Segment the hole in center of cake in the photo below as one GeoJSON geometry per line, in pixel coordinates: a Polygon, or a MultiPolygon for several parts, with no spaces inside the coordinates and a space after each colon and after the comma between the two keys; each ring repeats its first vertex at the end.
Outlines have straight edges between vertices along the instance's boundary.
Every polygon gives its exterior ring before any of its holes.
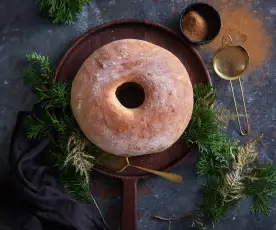
{"type": "Polygon", "coordinates": [[[126,82],[118,87],[116,91],[116,96],[119,101],[124,107],[134,109],[132,108],[137,108],[142,105],[145,99],[145,94],[144,90],[142,86],[134,82],[126,82]]]}

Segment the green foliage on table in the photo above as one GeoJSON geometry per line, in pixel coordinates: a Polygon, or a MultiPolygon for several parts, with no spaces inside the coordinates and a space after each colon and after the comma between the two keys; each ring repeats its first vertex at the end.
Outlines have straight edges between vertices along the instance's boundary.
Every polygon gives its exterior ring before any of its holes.
{"type": "Polygon", "coordinates": [[[38,4],[40,5],[41,14],[50,18],[50,20],[54,23],[71,24],[75,21],[77,16],[82,10],[83,6],[87,3],[91,2],[91,0],[38,0],[38,4]]]}
{"type": "Polygon", "coordinates": [[[79,128],[74,119],[70,106],[71,84],[64,82],[54,82],[54,72],[49,63],[48,58],[34,53],[26,57],[30,65],[25,74],[24,78],[27,84],[31,86],[38,98],[38,104],[41,109],[38,115],[28,116],[25,121],[27,129],[27,136],[31,139],[38,139],[53,135],[53,143],[50,150],[53,157],[53,163],[58,170],[60,179],[64,186],[66,192],[70,194],[79,201],[91,201],[90,188],[89,190],[90,180],[89,174],[96,161],[96,155],[100,150],[87,140],[85,136],[81,133],[79,128]]]}
{"type": "Polygon", "coordinates": [[[243,146],[238,146],[238,142],[229,139],[221,130],[224,126],[214,110],[215,98],[215,93],[212,87],[208,85],[197,85],[194,90],[194,95],[195,103],[191,123],[187,131],[183,134],[182,138],[188,144],[194,144],[198,147],[200,154],[197,166],[197,175],[206,177],[206,182],[203,187],[204,201],[201,210],[205,217],[210,217],[215,224],[223,219],[229,210],[238,205],[242,198],[252,197],[253,201],[252,212],[257,213],[261,213],[267,215],[271,212],[271,207],[270,203],[272,198],[276,196],[276,167],[272,165],[262,165],[257,162],[257,156],[256,145],[257,141],[250,142],[243,146]]]}
{"type": "MultiPolygon", "coordinates": [[[[251,209],[253,213],[261,213],[268,215],[271,211],[270,201],[276,194],[276,167],[272,165],[262,165],[257,162],[256,141],[250,142],[243,146],[239,146],[237,141],[230,140],[221,130],[226,125],[219,117],[214,109],[215,99],[214,89],[208,84],[200,84],[194,87],[194,107],[191,121],[189,126],[181,138],[190,146],[194,145],[198,147],[200,153],[197,165],[197,175],[206,177],[206,182],[203,186],[204,201],[200,210],[194,217],[193,226],[205,230],[204,218],[211,218],[214,223],[220,222],[230,209],[238,205],[241,199],[252,196],[254,202],[251,209]]],[[[54,135],[53,145],[51,150],[54,164],[58,169],[60,178],[67,192],[79,200],[89,202],[91,199],[89,187],[90,179],[89,175],[99,155],[100,150],[83,136],[74,118],[70,106],[70,95],[71,85],[64,82],[54,82],[54,71],[50,66],[48,58],[37,54],[26,56],[32,67],[26,71],[25,80],[31,86],[38,97],[38,102],[43,112],[36,116],[28,117],[26,123],[29,138],[42,138],[50,135],[54,135]]]]}
{"type": "Polygon", "coordinates": [[[258,165],[258,167],[254,168],[251,173],[249,177],[247,177],[245,182],[246,186],[245,191],[247,195],[253,197],[254,201],[254,203],[251,209],[253,213],[262,213],[266,215],[270,214],[272,210],[270,203],[271,198],[275,197],[276,191],[276,175],[275,166],[271,165],[258,165]]]}

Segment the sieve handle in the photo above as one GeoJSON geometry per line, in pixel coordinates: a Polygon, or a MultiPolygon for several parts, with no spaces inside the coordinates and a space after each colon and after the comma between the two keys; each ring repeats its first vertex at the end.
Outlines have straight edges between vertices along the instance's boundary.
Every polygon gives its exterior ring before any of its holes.
{"type": "Polygon", "coordinates": [[[235,44],[237,46],[242,46],[242,44],[244,44],[246,42],[247,38],[246,36],[242,34],[241,36],[245,36],[245,38],[241,39],[236,39],[232,40],[234,39],[229,35],[225,36],[223,36],[222,41],[222,47],[225,47],[230,45],[231,44],[235,44]]]}
{"type": "Polygon", "coordinates": [[[238,123],[241,135],[245,136],[248,135],[248,134],[250,130],[248,116],[245,101],[244,96],[244,92],[241,80],[239,78],[240,90],[241,90],[243,106],[245,115],[246,123],[246,129],[248,130],[243,131],[242,127],[241,126],[240,115],[237,106],[236,99],[232,82],[230,79],[230,83],[233,99],[233,100],[236,112],[238,123]]]}
{"type": "Polygon", "coordinates": [[[123,202],[122,206],[121,225],[121,230],[136,230],[137,228],[136,224],[137,220],[137,179],[135,178],[124,178],[123,181],[123,202]]]}
{"type": "Polygon", "coordinates": [[[225,36],[223,36],[222,41],[222,47],[224,47],[234,42],[233,41],[233,40],[231,36],[229,35],[225,36]]]}

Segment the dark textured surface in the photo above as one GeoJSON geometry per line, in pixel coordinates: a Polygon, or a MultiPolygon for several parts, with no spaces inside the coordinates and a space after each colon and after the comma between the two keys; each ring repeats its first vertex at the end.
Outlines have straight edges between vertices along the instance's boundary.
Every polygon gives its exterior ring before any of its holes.
{"type": "MultiPolygon", "coordinates": [[[[73,41],[90,28],[108,21],[124,18],[131,18],[153,20],[178,31],[178,17],[182,9],[189,3],[194,2],[190,0],[94,0],[92,4],[85,7],[76,24],[72,26],[56,25],[50,24],[48,20],[40,18],[37,7],[32,0],[1,0],[0,5],[0,66],[1,70],[0,79],[0,141],[1,151],[0,160],[1,164],[0,173],[4,176],[8,169],[7,164],[7,157],[11,133],[15,122],[17,111],[31,109],[35,99],[29,88],[24,85],[22,79],[22,73],[25,63],[25,55],[35,51],[49,56],[55,65],[73,41]]],[[[202,181],[196,177],[195,170],[196,154],[173,171],[183,175],[184,182],[180,185],[170,183],[159,178],[154,178],[142,181],[138,185],[138,229],[159,230],[168,230],[168,223],[160,222],[151,219],[151,215],[172,216],[180,216],[194,209],[200,202],[198,191],[202,181]]],[[[274,88],[276,81],[276,71],[275,66],[276,56],[274,52],[270,61],[244,79],[244,84],[252,130],[251,139],[261,133],[265,136],[260,146],[259,160],[276,164],[276,129],[275,104],[276,94],[274,88]],[[257,87],[259,81],[263,82],[263,87],[257,87]]],[[[95,173],[93,175],[94,183],[91,189],[95,195],[112,229],[117,229],[120,221],[120,203],[121,185],[119,181],[95,173]]],[[[275,212],[269,217],[251,215],[248,209],[251,200],[244,200],[238,208],[230,212],[226,221],[215,229],[255,230],[260,229],[269,230],[276,229],[275,212]]],[[[255,12],[264,20],[273,37],[274,47],[276,40],[276,2],[272,0],[261,1],[257,0],[238,1],[241,2],[252,2],[255,12]]],[[[218,92],[218,99],[224,103],[227,107],[232,108],[231,92],[227,82],[214,77],[214,84],[218,92]]],[[[7,221],[5,211],[0,209],[0,229],[21,229],[16,226],[16,221],[7,221]]],[[[248,138],[240,138],[233,123],[229,130],[229,134],[234,138],[239,138],[244,143],[248,138]]],[[[187,229],[185,219],[172,224],[172,229],[187,229]]],[[[210,66],[210,54],[201,48],[200,52],[209,68],[210,66]]]]}

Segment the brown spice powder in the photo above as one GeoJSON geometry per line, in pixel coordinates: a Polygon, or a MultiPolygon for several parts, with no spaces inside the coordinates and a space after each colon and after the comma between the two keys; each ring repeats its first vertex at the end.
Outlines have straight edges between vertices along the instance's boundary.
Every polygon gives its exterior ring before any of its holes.
{"type": "Polygon", "coordinates": [[[208,33],[208,25],[206,21],[201,15],[194,11],[191,11],[183,17],[182,21],[184,32],[184,33],[187,37],[194,41],[201,41],[205,39],[208,33]]]}
{"type": "Polygon", "coordinates": [[[142,185],[141,190],[143,195],[149,195],[153,193],[153,191],[152,187],[146,186],[147,185],[142,185]]]}
{"type": "Polygon", "coordinates": [[[208,45],[214,52],[221,47],[222,43],[222,37],[226,35],[230,35],[234,40],[239,40],[239,44],[243,45],[247,50],[250,56],[251,60],[251,70],[255,69],[270,58],[271,53],[272,39],[270,35],[266,29],[263,20],[255,15],[253,11],[250,7],[243,7],[237,6],[235,7],[225,8],[221,11],[222,25],[221,31],[219,35],[213,42],[208,45]]]}

